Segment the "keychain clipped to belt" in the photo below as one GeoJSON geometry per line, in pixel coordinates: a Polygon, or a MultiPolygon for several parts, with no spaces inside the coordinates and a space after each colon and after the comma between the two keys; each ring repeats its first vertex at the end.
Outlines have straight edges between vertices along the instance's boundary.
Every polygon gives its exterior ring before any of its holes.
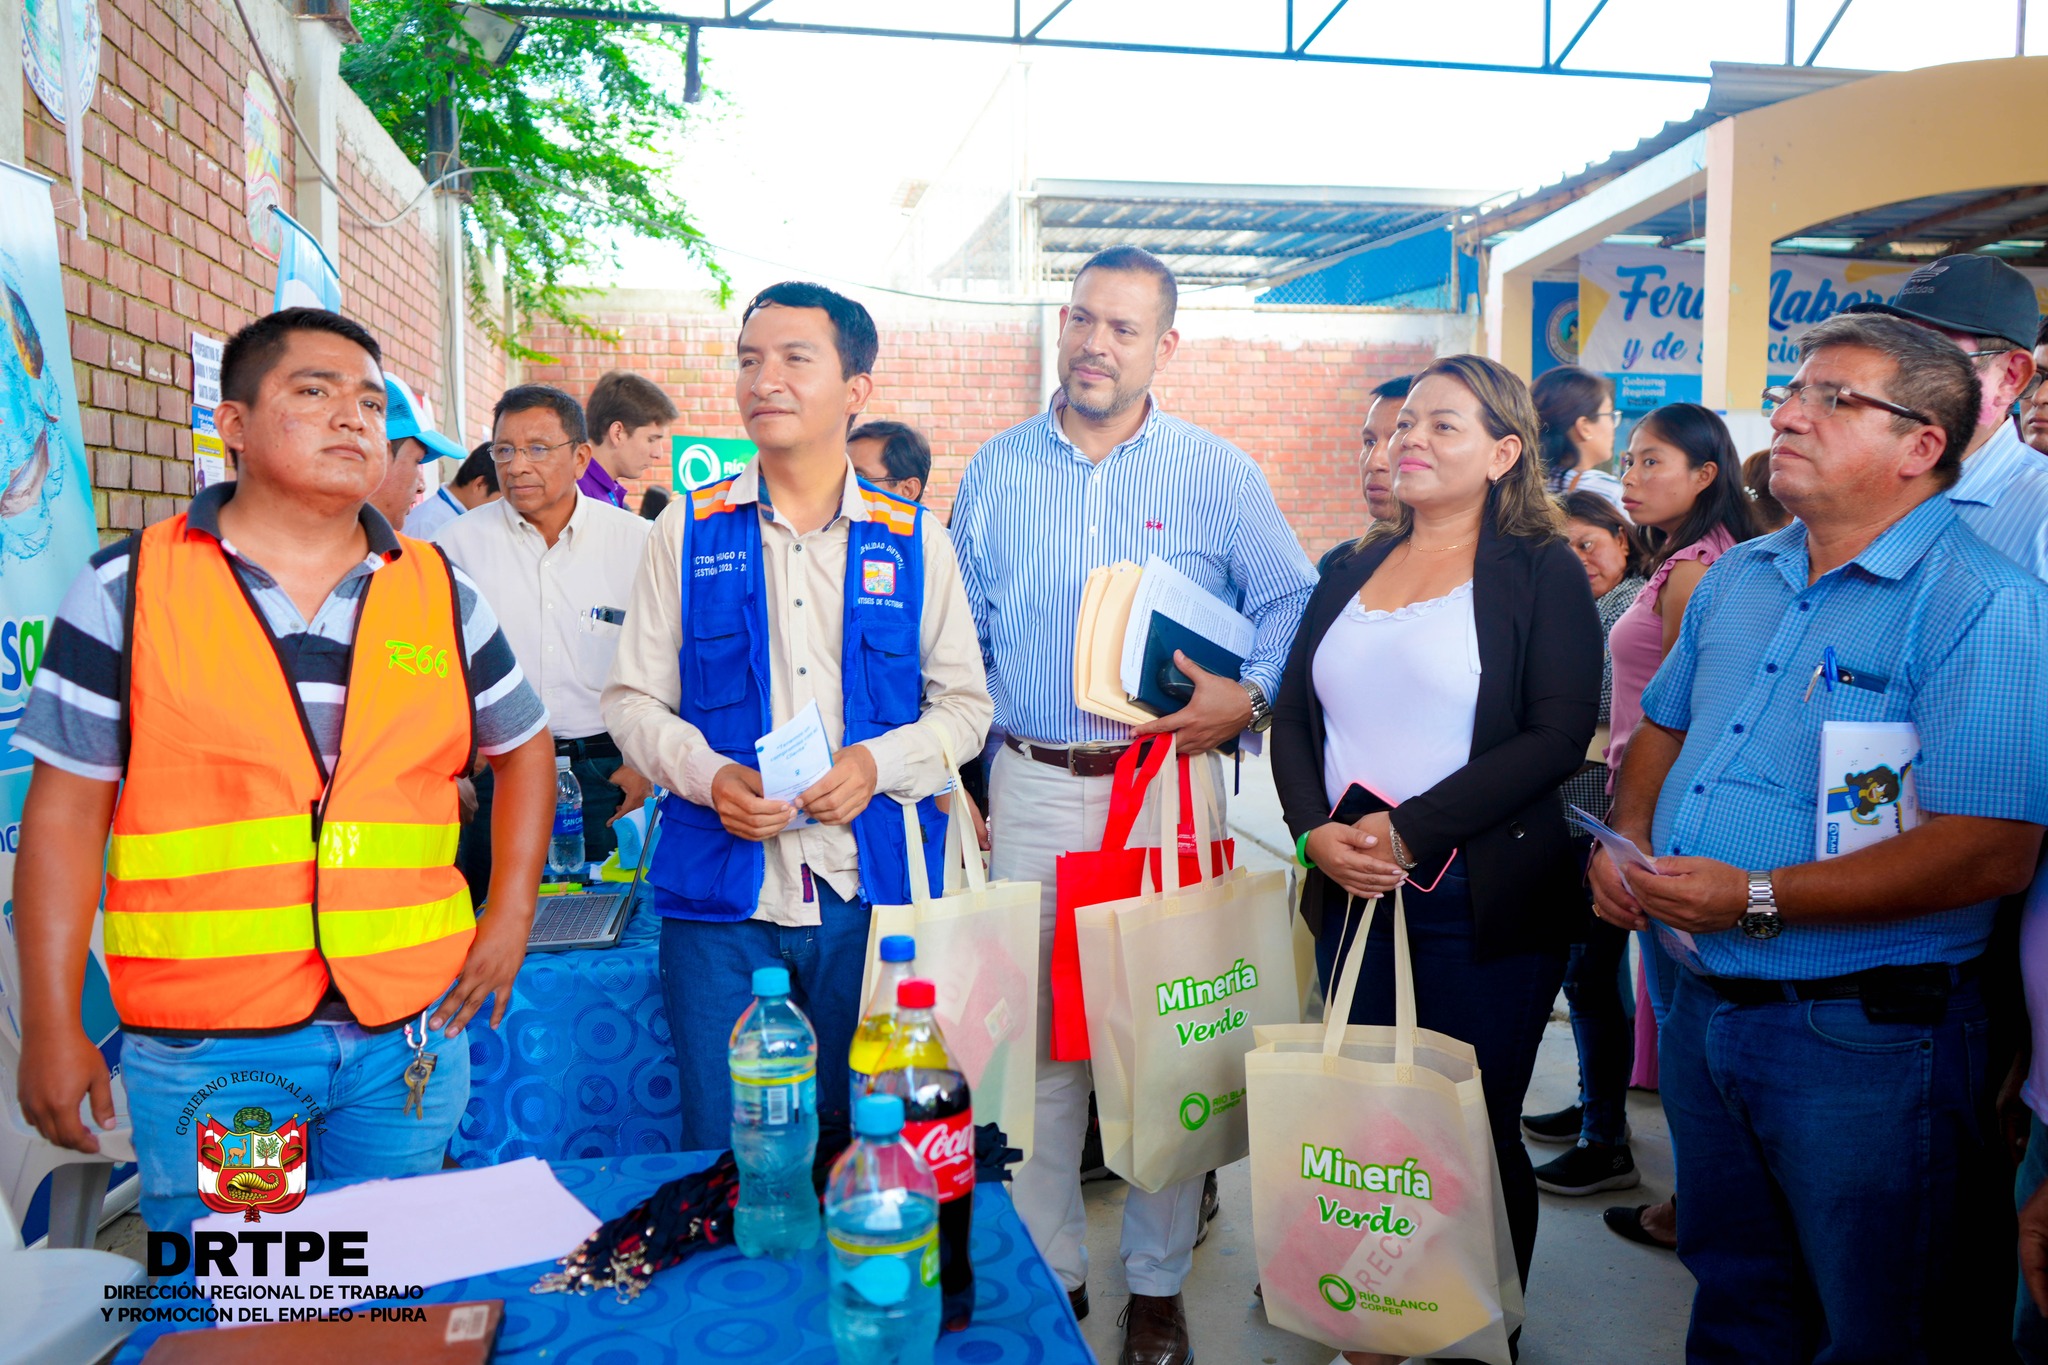
{"type": "Polygon", "coordinates": [[[415,1040],[413,1021],[408,1021],[404,1028],[405,1041],[413,1050],[413,1058],[402,1077],[408,1091],[408,1097],[402,1111],[418,1120],[424,1117],[425,1090],[437,1063],[437,1055],[424,1050],[429,1037],[428,1010],[423,1010],[418,1021],[419,1035],[415,1040]]]}

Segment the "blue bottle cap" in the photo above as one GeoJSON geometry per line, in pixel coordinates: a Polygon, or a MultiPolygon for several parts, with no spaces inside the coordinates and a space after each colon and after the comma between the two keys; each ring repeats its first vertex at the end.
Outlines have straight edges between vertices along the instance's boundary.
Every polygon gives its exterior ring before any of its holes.
{"type": "Polygon", "coordinates": [[[856,1135],[868,1138],[888,1138],[900,1133],[904,1125],[904,1106],[901,1096],[882,1094],[871,1094],[861,1098],[855,1109],[854,1124],[856,1135]]]}
{"type": "Polygon", "coordinates": [[[784,967],[764,967],[755,969],[752,975],[752,992],[756,997],[787,996],[790,992],[790,981],[788,969],[784,967]]]}
{"type": "Polygon", "coordinates": [[[911,935],[888,935],[883,938],[880,945],[880,959],[885,962],[906,962],[913,961],[915,956],[915,941],[911,935]]]}

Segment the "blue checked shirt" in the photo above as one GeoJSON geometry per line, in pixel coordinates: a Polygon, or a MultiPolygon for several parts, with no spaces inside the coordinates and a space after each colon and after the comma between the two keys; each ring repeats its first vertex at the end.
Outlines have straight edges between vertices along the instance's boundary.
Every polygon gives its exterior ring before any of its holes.
{"type": "MultiPolygon", "coordinates": [[[[1712,858],[1757,872],[1814,861],[1821,725],[1825,720],[1912,721],[1919,729],[1918,797],[1926,812],[2048,823],[2048,591],[1968,531],[1948,498],[1936,494],[1886,530],[1860,556],[1809,585],[1806,531],[1801,523],[1729,551],[1706,573],[1687,608],[1677,643],[1643,695],[1645,717],[1686,737],[1659,795],[1653,845],[1661,853],[1712,858]],[[1826,647],[1867,684],[1806,688],[1826,647]]],[[[1822,979],[1878,966],[1965,961],[1983,951],[1995,901],[1886,923],[1817,926],[1788,923],[1776,940],[1750,940],[1737,929],[1697,937],[1703,967],[1715,975],[1773,979],[1822,979]]]]}
{"type": "Polygon", "coordinates": [[[1260,469],[1241,449],[1189,423],[1161,413],[1154,402],[1142,429],[1095,465],[1060,431],[1057,398],[1047,411],[992,438],[970,461],[954,503],[951,530],[987,668],[999,730],[1052,744],[1123,740],[1130,727],[1080,710],[1074,703],[1074,638],[1087,576],[1096,567],[1158,555],[1257,624],[1256,638],[1242,675],[1274,698],[1292,639],[1315,581],[1312,568],[1276,504],[1260,469]]]}
{"type": "Polygon", "coordinates": [[[1965,524],[1981,539],[2037,578],[2048,579],[2048,457],[2023,443],[2011,421],[2000,422],[1996,434],[1965,461],[1962,474],[1946,495],[1965,524]]]}

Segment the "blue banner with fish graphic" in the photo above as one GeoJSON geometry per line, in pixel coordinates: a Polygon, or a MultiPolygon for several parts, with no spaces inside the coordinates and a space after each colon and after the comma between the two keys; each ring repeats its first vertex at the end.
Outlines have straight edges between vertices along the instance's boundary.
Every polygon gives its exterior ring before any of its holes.
{"type": "MultiPolygon", "coordinates": [[[[62,597],[98,546],[97,526],[68,336],[57,232],[48,179],[20,167],[0,161],[0,305],[8,340],[0,349],[0,885],[8,931],[0,937],[0,1030],[6,1042],[18,1041],[20,1020],[12,929],[13,887],[21,815],[34,760],[12,744],[62,597]]],[[[1,1191],[30,1242],[48,1228],[49,1172],[57,1163],[55,1150],[0,1121],[0,1181],[13,1182],[1,1191]]],[[[118,1068],[120,1045],[118,1024],[96,944],[84,988],[84,1026],[111,1066],[118,1068]]],[[[0,1082],[13,1091],[11,1068],[0,1064],[0,1082]]],[[[114,1173],[117,1183],[132,1175],[132,1166],[114,1173]]]]}

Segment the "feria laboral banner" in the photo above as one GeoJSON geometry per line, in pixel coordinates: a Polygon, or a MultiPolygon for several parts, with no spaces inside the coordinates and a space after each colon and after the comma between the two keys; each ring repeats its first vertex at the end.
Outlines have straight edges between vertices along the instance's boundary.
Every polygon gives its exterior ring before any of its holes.
{"type": "MultiPolygon", "coordinates": [[[[1580,254],[1577,320],[1580,366],[1609,376],[1616,383],[1618,408],[1640,413],[1668,401],[1700,401],[1705,259],[1699,252],[1655,248],[1601,247],[1580,254]]],[[[1797,368],[1799,338],[1809,329],[1858,301],[1889,301],[1917,263],[1861,260],[1810,254],[1774,254],[1770,282],[1768,375],[1773,384],[1788,379],[1797,368]]],[[[2048,270],[2025,270],[2048,305],[2048,270]]]]}

